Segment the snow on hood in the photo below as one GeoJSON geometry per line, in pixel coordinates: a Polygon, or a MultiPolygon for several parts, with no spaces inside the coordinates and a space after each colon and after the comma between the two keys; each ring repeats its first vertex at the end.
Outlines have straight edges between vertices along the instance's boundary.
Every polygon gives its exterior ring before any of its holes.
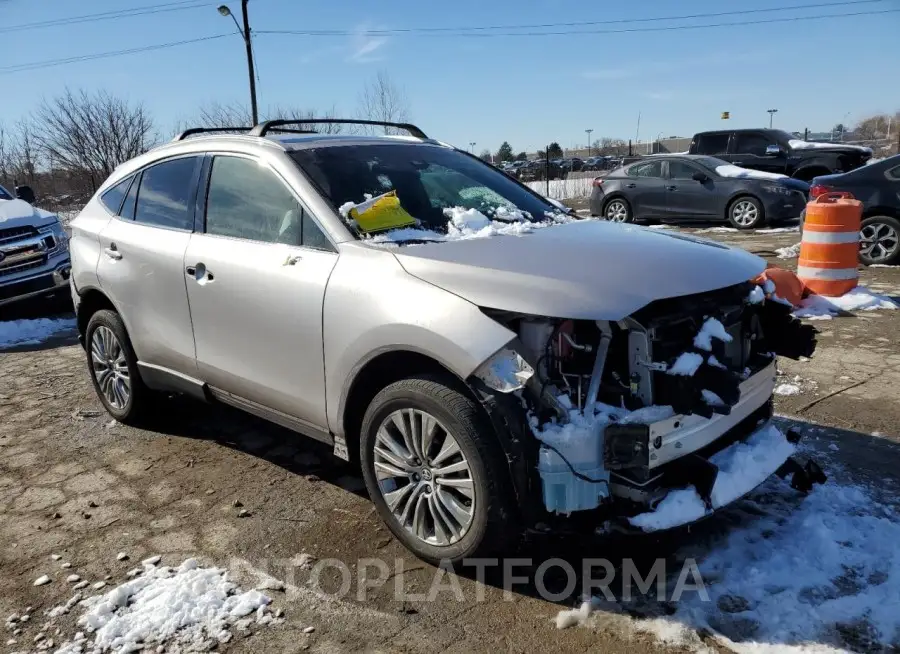
{"type": "Polygon", "coordinates": [[[502,234],[489,238],[469,238],[395,249],[394,254],[407,272],[483,307],[546,316],[596,320],[620,320],[655,300],[710,291],[750,280],[765,270],[764,260],[743,250],[696,237],[596,220],[575,220],[542,229],[543,222],[525,224],[534,231],[521,238],[502,234]]]}
{"type": "Polygon", "coordinates": [[[872,148],[857,145],[838,143],[811,142],[798,139],[791,139],[788,143],[791,148],[796,150],[811,149],[844,149],[855,150],[867,153],[871,155],[873,152],[872,148]]]}
{"type": "Polygon", "coordinates": [[[39,209],[33,207],[28,203],[19,199],[11,200],[0,200],[0,229],[24,226],[31,226],[40,227],[54,222],[58,219],[55,214],[39,209]]]}
{"type": "Polygon", "coordinates": [[[732,164],[717,166],[715,169],[716,173],[723,177],[732,178],[742,178],[772,180],[788,179],[787,175],[743,168],[732,164]]]}

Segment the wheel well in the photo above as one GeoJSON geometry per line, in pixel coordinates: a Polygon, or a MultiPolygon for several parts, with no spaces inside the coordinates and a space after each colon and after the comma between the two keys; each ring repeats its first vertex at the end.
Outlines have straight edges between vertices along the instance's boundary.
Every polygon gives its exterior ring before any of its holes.
{"type": "Polygon", "coordinates": [[[361,425],[366,409],[377,393],[393,382],[421,373],[432,373],[448,375],[458,381],[460,390],[471,396],[471,392],[467,385],[448,369],[437,361],[423,354],[404,350],[382,353],[366,363],[352,382],[344,407],[342,421],[350,455],[354,461],[358,458],[358,442],[361,425]]]}
{"type": "Polygon", "coordinates": [[[88,323],[93,315],[98,311],[103,309],[116,310],[111,301],[100,291],[93,289],[89,289],[81,295],[77,315],[77,327],[79,335],[84,337],[88,323]]]}
{"type": "Polygon", "coordinates": [[[794,172],[792,176],[795,179],[808,182],[812,180],[815,176],[827,175],[831,174],[832,171],[825,167],[821,166],[811,166],[809,167],[800,169],[794,172]]]}

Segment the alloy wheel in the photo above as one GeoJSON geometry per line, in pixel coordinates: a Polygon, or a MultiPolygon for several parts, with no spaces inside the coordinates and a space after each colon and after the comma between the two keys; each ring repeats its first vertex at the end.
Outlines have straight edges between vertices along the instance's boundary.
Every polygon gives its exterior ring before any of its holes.
{"type": "Polygon", "coordinates": [[[614,222],[626,222],[628,213],[625,203],[620,200],[614,200],[607,206],[606,215],[607,220],[614,222]]]}
{"type": "Polygon", "coordinates": [[[897,250],[900,245],[900,239],[896,230],[890,225],[883,223],[873,223],[863,227],[860,232],[860,254],[875,262],[889,259],[897,250]]]}
{"type": "Polygon", "coordinates": [[[110,406],[118,410],[124,409],[128,403],[131,393],[131,382],[124,349],[111,329],[101,324],[94,331],[91,338],[90,351],[91,371],[103,396],[110,406]]]}
{"type": "Polygon", "coordinates": [[[744,227],[752,226],[758,220],[758,210],[754,203],[748,200],[742,200],[734,204],[732,211],[732,217],[734,222],[744,227]]]}
{"type": "Polygon", "coordinates": [[[401,409],[388,415],[377,430],[374,447],[374,469],[380,492],[387,506],[401,526],[418,539],[431,545],[446,546],[457,542],[465,535],[473,520],[476,504],[475,486],[470,466],[456,439],[435,417],[420,409],[401,409]]]}

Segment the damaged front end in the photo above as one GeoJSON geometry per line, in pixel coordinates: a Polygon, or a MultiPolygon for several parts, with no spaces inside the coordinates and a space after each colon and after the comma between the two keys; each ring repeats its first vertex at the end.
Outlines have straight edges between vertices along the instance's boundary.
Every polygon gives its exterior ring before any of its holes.
{"type": "Polygon", "coordinates": [[[601,525],[648,529],[640,525],[677,525],[640,518],[660,507],[673,492],[691,489],[697,497],[688,523],[738,498],[776,472],[792,472],[801,490],[822,479],[817,466],[790,459],[794,444],[768,430],[776,373],[775,356],[810,357],[815,347],[815,330],[791,316],[788,308],[773,300],[764,300],[754,283],[747,282],[710,292],[655,301],[621,321],[596,321],[543,318],[485,309],[486,313],[518,334],[518,338],[480,367],[469,381],[487,409],[506,452],[524,519],[533,527],[556,528],[583,524],[593,529],[601,525]],[[741,462],[747,456],[762,462],[756,481],[741,462]],[[763,457],[747,450],[754,446],[771,452],[763,457]]]}

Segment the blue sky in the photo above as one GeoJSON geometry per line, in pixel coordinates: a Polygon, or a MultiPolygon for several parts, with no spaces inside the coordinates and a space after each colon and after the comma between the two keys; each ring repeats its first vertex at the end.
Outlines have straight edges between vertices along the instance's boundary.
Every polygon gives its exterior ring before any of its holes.
{"type": "MultiPolygon", "coordinates": [[[[718,28],[654,32],[476,38],[433,35],[374,36],[357,33],[369,29],[607,21],[811,4],[810,0],[748,0],[740,2],[638,0],[629,3],[595,0],[456,0],[449,2],[401,0],[250,0],[252,29],[335,29],[355,31],[349,36],[256,35],[260,105],[286,105],[353,115],[361,86],[382,70],[406,91],[413,120],[432,136],[466,147],[474,140],[476,151],[509,140],[515,149],[533,149],[554,140],[566,147],[585,143],[585,129],[593,128],[593,136],[636,137],[639,112],[641,140],[722,127],[720,111],[731,111],[730,127],[766,125],[768,108],[779,108],[774,125],[790,130],[824,130],[841,121],[850,123],[871,113],[900,110],[896,63],[889,53],[900,32],[900,13],[718,28]]],[[[243,45],[237,33],[229,37],[152,52],[0,75],[0,122],[8,123],[33,111],[40,101],[65,87],[107,90],[147,105],[167,137],[177,120],[190,118],[202,103],[246,101],[247,79],[243,45]]],[[[219,15],[214,1],[201,7],[130,18],[0,33],[0,67],[222,34],[234,29],[232,21],[219,15]]],[[[0,27],[160,3],[165,0],[0,0],[0,27]]],[[[882,0],[861,5],[797,10],[719,18],[631,24],[607,22],[580,29],[620,29],[899,9],[899,0],[882,0]]]]}

